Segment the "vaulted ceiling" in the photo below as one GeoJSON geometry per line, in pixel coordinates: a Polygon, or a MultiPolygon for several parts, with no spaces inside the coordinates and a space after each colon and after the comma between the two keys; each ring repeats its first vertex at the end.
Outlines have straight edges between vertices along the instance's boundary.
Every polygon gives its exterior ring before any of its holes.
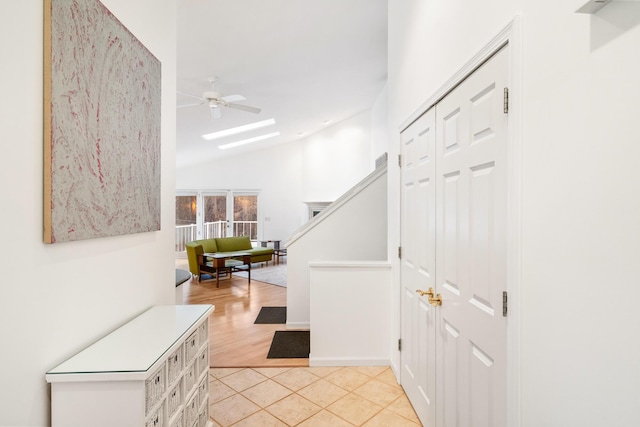
{"type": "Polygon", "coordinates": [[[324,128],[370,108],[386,83],[387,75],[387,0],[178,0],[177,121],[177,163],[178,167],[302,139],[324,128]],[[221,118],[213,119],[208,103],[198,104],[203,92],[212,90],[209,77],[215,77],[215,91],[224,96],[242,94],[246,99],[236,103],[261,108],[259,115],[237,109],[221,107],[221,118]],[[272,118],[276,124],[260,129],[212,141],[202,140],[201,135],[272,118]],[[218,145],[279,131],[280,136],[227,150],[218,149],[218,145]]]}

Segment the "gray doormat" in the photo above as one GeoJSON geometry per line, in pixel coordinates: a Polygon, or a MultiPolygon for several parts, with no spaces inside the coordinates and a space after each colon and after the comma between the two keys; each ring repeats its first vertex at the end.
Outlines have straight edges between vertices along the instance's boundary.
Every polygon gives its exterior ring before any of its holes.
{"type": "Polygon", "coordinates": [[[286,307],[262,307],[254,323],[255,324],[286,324],[286,307]]]}
{"type": "Polygon", "coordinates": [[[285,358],[308,358],[310,351],[310,331],[276,331],[266,359],[285,358]]]}

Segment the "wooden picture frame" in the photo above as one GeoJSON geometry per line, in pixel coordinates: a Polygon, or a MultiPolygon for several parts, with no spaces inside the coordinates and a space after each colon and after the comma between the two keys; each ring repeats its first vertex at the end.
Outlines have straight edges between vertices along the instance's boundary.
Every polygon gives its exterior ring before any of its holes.
{"type": "Polygon", "coordinates": [[[161,146],[161,63],[99,0],[44,0],[44,242],[54,243],[160,230],[161,199],[161,146]]]}

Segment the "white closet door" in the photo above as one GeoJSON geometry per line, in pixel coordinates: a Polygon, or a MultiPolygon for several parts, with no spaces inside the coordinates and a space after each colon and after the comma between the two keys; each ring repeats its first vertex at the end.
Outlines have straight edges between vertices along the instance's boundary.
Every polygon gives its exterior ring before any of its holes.
{"type": "Polygon", "coordinates": [[[402,349],[401,354],[402,384],[424,426],[435,426],[435,333],[435,308],[428,303],[428,297],[419,295],[416,291],[435,287],[435,115],[433,109],[424,114],[406,130],[401,134],[402,184],[401,198],[402,202],[401,238],[402,246],[401,269],[401,329],[402,349]]]}
{"type": "Polygon", "coordinates": [[[508,80],[508,48],[503,48],[436,105],[436,203],[437,209],[436,292],[441,294],[443,303],[437,310],[436,358],[437,374],[437,426],[504,427],[506,422],[506,319],[502,314],[502,297],[507,288],[506,277],[507,161],[507,116],[503,111],[503,92],[508,80]]]}

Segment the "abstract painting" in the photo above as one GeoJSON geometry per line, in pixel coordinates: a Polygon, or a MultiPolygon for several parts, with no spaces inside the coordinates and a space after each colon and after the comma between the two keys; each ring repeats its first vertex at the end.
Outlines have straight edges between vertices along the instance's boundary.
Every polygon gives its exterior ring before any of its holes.
{"type": "Polygon", "coordinates": [[[160,180],[161,102],[161,64],[129,30],[98,0],[45,0],[44,89],[44,242],[55,243],[160,230],[161,196],[160,180]]]}

